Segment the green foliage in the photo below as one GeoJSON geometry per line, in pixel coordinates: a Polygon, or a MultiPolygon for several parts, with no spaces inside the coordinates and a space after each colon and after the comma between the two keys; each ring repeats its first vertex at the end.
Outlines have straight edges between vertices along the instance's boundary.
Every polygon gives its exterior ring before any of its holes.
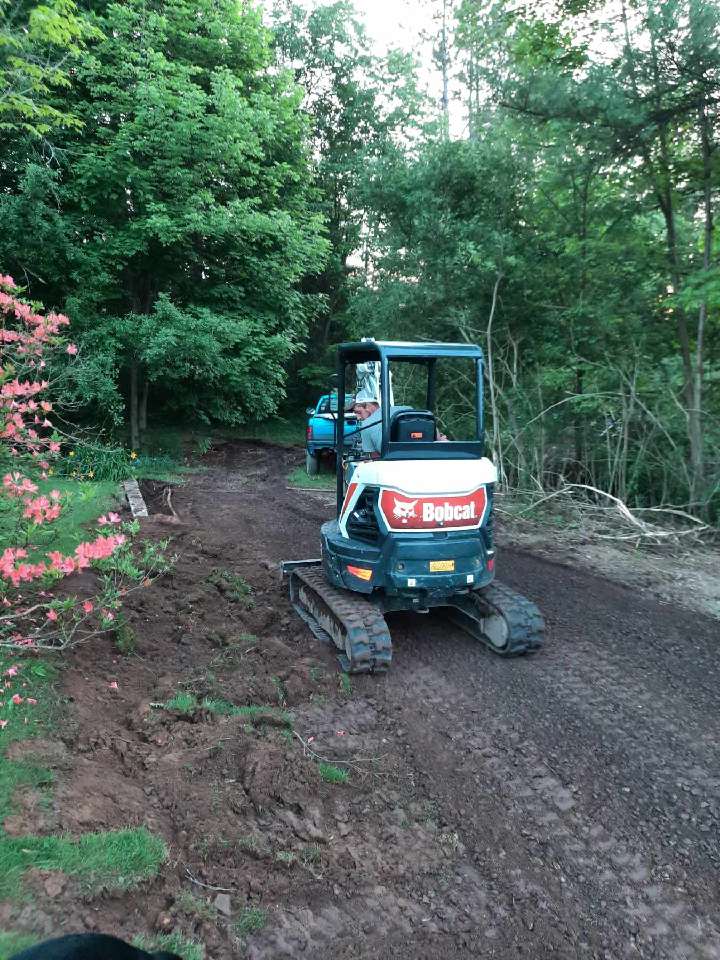
{"type": "Polygon", "coordinates": [[[349,775],[348,771],[330,763],[320,762],[318,765],[319,774],[324,781],[333,784],[346,784],[349,780],[349,775]]]}
{"type": "Polygon", "coordinates": [[[358,258],[363,246],[364,210],[359,200],[367,162],[393,148],[393,142],[416,136],[423,119],[424,101],[416,83],[416,64],[411,56],[392,49],[384,59],[375,55],[356,8],[346,0],[306,8],[291,0],[277,0],[273,5],[274,42],[280,62],[293,69],[304,92],[303,106],[309,115],[315,167],[316,201],[327,229],[330,251],[323,270],[307,278],[306,288],[321,295],[321,304],[311,320],[308,353],[293,364],[294,396],[308,397],[327,384],[327,376],[334,368],[333,345],[344,338],[351,277],[358,269],[358,258]]]}
{"type": "MultiPolygon", "coordinates": [[[[39,495],[48,495],[51,490],[59,490],[61,494],[62,511],[58,519],[51,524],[38,526],[33,529],[33,544],[39,549],[56,549],[71,555],[75,548],[87,535],[87,526],[94,523],[98,517],[117,505],[117,487],[115,483],[106,482],[84,481],[52,475],[47,481],[39,481],[39,495]]],[[[0,543],[16,543],[18,532],[6,503],[0,497],[0,543]]]]}
{"type": "Polygon", "coordinates": [[[54,95],[69,85],[68,59],[77,57],[87,40],[98,37],[97,31],[71,0],[47,0],[43,3],[14,2],[10,0],[0,0],[0,129],[4,134],[24,132],[37,137],[63,127],[79,127],[79,121],[74,115],[54,102],[54,95]]]}
{"type": "Polygon", "coordinates": [[[142,0],[100,6],[95,18],[102,35],[77,54],[72,85],[62,92],[62,106],[83,124],[56,135],[54,162],[47,170],[38,170],[30,142],[19,145],[0,207],[6,241],[0,241],[0,259],[10,271],[29,260],[44,263],[42,278],[30,277],[33,295],[66,305],[76,323],[79,357],[66,394],[87,413],[101,410],[117,424],[126,396],[132,399],[131,445],[136,448],[141,417],[134,402],[195,418],[237,424],[271,414],[284,392],[284,365],[296,349],[314,305],[298,288],[302,275],[321,268],[325,252],[320,218],[310,209],[305,120],[298,108],[299,94],[285,72],[274,69],[268,34],[256,9],[226,0],[193,4],[177,0],[149,10],[142,0]],[[27,230],[30,220],[42,230],[44,251],[27,230]],[[33,166],[32,185],[24,175],[33,166]]]}
{"type": "Polygon", "coordinates": [[[305,435],[306,419],[298,415],[292,418],[276,417],[262,422],[252,423],[239,427],[232,435],[241,438],[255,439],[285,445],[298,446],[304,443],[305,435]]]}

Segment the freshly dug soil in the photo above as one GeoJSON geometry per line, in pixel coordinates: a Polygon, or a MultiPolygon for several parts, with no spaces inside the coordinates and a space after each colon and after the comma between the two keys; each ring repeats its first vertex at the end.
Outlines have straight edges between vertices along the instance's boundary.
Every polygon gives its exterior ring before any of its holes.
{"type": "Polygon", "coordinates": [[[500,544],[499,577],[540,604],[548,624],[546,647],[534,656],[507,662],[484,651],[438,616],[393,615],[394,662],[388,676],[352,678],[349,691],[340,681],[332,650],[315,640],[290,607],[278,568],[279,560],[319,555],[319,524],[333,514],[331,500],[286,488],[285,476],[301,457],[297,450],[233,442],[205,457],[207,469],[167,496],[157,486],[146,489],[153,514],[142,526],[146,536],[169,537],[178,559],[172,574],[130,598],[129,619],[138,642],[135,652],[122,657],[109,640],[76,650],[63,677],[70,705],[61,745],[39,744],[59,777],[52,811],[25,803],[9,826],[15,834],[64,830],[75,833],[144,823],[165,838],[171,855],[160,877],[144,889],[88,899],[74,885],[39,875],[37,910],[0,909],[1,926],[45,932],[101,930],[125,936],[170,929],[205,942],[208,957],[434,960],[438,958],[719,958],[720,934],[718,623],[592,574],[500,544]],[[200,707],[187,714],[160,707],[181,690],[212,699],[275,708],[256,715],[222,716],[200,707]],[[348,783],[327,783],[321,776],[318,759],[350,761],[348,783]],[[278,711],[292,714],[292,730],[278,711]]]}

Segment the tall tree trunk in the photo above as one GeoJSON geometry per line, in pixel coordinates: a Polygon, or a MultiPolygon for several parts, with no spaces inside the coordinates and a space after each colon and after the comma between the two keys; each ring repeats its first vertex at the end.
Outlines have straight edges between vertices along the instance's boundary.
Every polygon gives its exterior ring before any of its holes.
{"type": "Polygon", "coordinates": [[[451,0],[442,0],[443,5],[442,16],[441,45],[440,53],[442,76],[441,126],[441,132],[443,139],[449,139],[449,61],[448,38],[448,27],[447,23],[448,13],[448,8],[451,0]]]}
{"type": "Polygon", "coordinates": [[[493,289],[491,306],[486,331],[486,365],[488,381],[490,403],[493,422],[493,450],[496,457],[500,483],[505,484],[506,478],[497,406],[497,392],[494,375],[493,326],[497,303],[499,287],[503,278],[503,272],[498,272],[493,289]]]}
{"type": "MultiPolygon", "coordinates": [[[[689,426],[691,437],[692,471],[695,484],[695,495],[701,494],[704,486],[704,453],[702,432],[704,361],[704,335],[707,318],[707,301],[704,297],[699,307],[695,357],[693,367],[693,394],[692,403],[689,409],[689,426]]],[[[707,275],[711,266],[714,232],[714,226],[712,202],[712,168],[711,145],[707,104],[703,103],[700,112],[700,126],[703,172],[703,205],[704,223],[703,246],[703,269],[707,275]]]]}
{"type": "Polygon", "coordinates": [[[149,389],[149,382],[146,376],[144,376],[140,395],[139,412],[139,429],[142,433],[147,430],[147,412],[149,389]]]}
{"type": "Polygon", "coordinates": [[[137,450],[140,444],[139,423],[138,385],[139,375],[139,366],[137,358],[133,357],[130,364],[130,444],[133,451],[137,450]]]}

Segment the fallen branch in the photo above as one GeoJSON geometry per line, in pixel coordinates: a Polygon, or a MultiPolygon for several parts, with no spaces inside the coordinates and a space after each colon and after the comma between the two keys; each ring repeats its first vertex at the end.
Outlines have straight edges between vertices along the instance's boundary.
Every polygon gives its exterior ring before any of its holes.
{"type": "Polygon", "coordinates": [[[701,534],[715,532],[713,527],[686,511],[677,508],[653,507],[630,509],[622,499],[593,485],[578,483],[564,483],[560,488],[537,499],[518,512],[510,510],[500,511],[512,519],[524,520],[525,516],[551,500],[564,497],[567,503],[580,512],[587,511],[603,515],[596,522],[601,525],[610,522],[612,513],[625,525],[632,527],[632,533],[626,533],[597,529],[592,531],[594,536],[602,540],[635,541],[639,544],[643,540],[657,543],[678,542],[680,538],[697,537],[701,534]],[[642,513],[681,519],[693,525],[688,528],[662,527],[638,515],[642,513]],[[584,491],[596,498],[609,501],[608,505],[593,502],[588,498],[572,497],[573,490],[584,491]]]}
{"type": "Polygon", "coordinates": [[[307,741],[302,738],[297,732],[293,730],[293,735],[302,743],[305,755],[309,755],[319,762],[334,764],[341,764],[349,766],[358,765],[364,763],[372,763],[384,758],[385,754],[377,757],[365,758],[356,758],[353,760],[327,758],[319,754],[310,747],[307,741]]]}
{"type": "Polygon", "coordinates": [[[206,889],[219,892],[233,893],[236,891],[232,888],[227,888],[206,884],[195,877],[186,865],[185,870],[186,875],[191,882],[206,889]]]}

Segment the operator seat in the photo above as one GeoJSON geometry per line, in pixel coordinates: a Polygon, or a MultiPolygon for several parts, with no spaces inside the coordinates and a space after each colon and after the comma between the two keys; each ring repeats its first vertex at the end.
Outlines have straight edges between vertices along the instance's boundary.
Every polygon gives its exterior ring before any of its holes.
{"type": "Polygon", "coordinates": [[[419,441],[430,442],[434,441],[436,437],[436,427],[434,414],[427,410],[403,410],[392,413],[390,421],[390,442],[415,442],[419,441]]]}

